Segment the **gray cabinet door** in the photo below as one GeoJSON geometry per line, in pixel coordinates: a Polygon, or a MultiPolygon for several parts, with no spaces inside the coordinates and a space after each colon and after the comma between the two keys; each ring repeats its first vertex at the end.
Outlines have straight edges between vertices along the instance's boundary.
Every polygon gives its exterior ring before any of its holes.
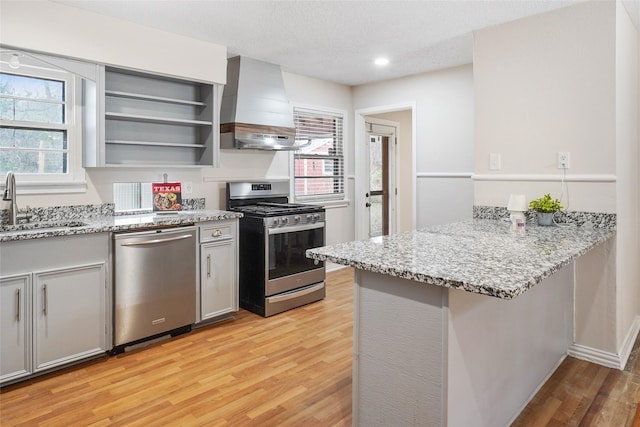
{"type": "Polygon", "coordinates": [[[238,288],[237,273],[236,242],[232,239],[204,244],[201,245],[201,320],[212,318],[238,310],[238,288]]]}
{"type": "Polygon", "coordinates": [[[105,263],[92,264],[34,273],[34,292],[33,299],[34,321],[34,371],[40,371],[106,351],[105,293],[105,263]]]}
{"type": "Polygon", "coordinates": [[[16,379],[29,374],[31,365],[30,304],[31,274],[25,274],[0,278],[0,382],[16,379]]]}

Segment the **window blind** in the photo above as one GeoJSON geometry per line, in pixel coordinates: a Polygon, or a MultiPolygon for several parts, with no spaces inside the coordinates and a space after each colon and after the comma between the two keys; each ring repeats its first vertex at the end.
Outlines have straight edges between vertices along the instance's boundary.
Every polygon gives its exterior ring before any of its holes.
{"type": "Polygon", "coordinates": [[[311,200],[318,201],[344,199],[345,176],[344,169],[344,136],[343,125],[344,119],[343,114],[303,108],[294,108],[294,120],[296,128],[296,143],[304,147],[294,152],[294,176],[295,196],[296,200],[311,200]]]}

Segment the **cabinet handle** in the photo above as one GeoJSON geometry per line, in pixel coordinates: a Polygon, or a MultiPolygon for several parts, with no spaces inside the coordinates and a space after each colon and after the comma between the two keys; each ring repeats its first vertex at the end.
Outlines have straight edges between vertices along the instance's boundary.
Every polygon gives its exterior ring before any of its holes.
{"type": "Polygon", "coordinates": [[[47,307],[48,303],[47,294],[47,286],[45,283],[43,286],[43,314],[46,315],[47,315],[47,307]]]}
{"type": "Polygon", "coordinates": [[[16,321],[18,321],[18,323],[21,319],[21,291],[22,290],[18,289],[16,291],[16,321]]]}
{"type": "Polygon", "coordinates": [[[211,276],[211,255],[207,255],[207,277],[210,278],[211,276]]]}
{"type": "Polygon", "coordinates": [[[222,231],[218,229],[217,229],[212,232],[212,237],[218,237],[222,236],[222,231]]]}
{"type": "Polygon", "coordinates": [[[191,238],[193,234],[188,234],[179,236],[160,239],[154,239],[150,240],[140,241],[121,243],[121,246],[136,246],[149,245],[168,242],[186,239],[191,238]]]}

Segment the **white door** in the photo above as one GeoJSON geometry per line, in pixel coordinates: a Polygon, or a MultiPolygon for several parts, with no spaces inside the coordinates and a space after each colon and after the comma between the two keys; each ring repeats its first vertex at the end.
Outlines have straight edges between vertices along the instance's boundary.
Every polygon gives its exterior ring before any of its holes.
{"type": "Polygon", "coordinates": [[[374,237],[392,234],[396,231],[396,221],[395,217],[396,207],[395,161],[396,155],[396,127],[367,121],[365,124],[367,128],[365,149],[366,153],[367,181],[364,187],[365,191],[364,197],[366,210],[366,214],[363,220],[367,222],[368,237],[374,237]]]}

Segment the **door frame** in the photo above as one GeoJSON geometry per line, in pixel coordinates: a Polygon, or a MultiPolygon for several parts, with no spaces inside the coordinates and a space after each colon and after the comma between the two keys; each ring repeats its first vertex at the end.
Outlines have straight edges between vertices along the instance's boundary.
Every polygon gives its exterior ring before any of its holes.
{"type": "MultiPolygon", "coordinates": [[[[357,240],[368,239],[368,232],[363,221],[356,220],[367,214],[365,205],[366,199],[364,195],[366,191],[366,182],[368,182],[366,158],[366,152],[367,133],[365,117],[374,114],[380,114],[398,111],[410,110],[412,118],[412,133],[411,137],[412,151],[411,173],[412,179],[412,193],[411,197],[414,202],[412,212],[412,228],[415,228],[416,220],[416,154],[416,101],[358,109],[356,109],[354,115],[355,145],[354,149],[355,153],[355,194],[353,198],[355,205],[354,213],[355,215],[355,236],[357,240]]],[[[394,168],[395,174],[394,181],[398,183],[398,171],[400,166],[398,163],[398,157],[396,155],[394,168]]],[[[394,229],[397,229],[397,213],[395,219],[394,229]]],[[[397,203],[397,198],[394,197],[395,203],[397,203]]],[[[398,129],[395,137],[398,137],[398,129]]],[[[397,205],[394,210],[397,212],[397,205]]]]}
{"type": "MultiPolygon", "coordinates": [[[[394,234],[397,230],[397,201],[396,194],[398,175],[397,167],[398,163],[397,158],[397,141],[399,137],[400,127],[400,123],[398,122],[367,116],[365,123],[367,129],[366,136],[371,134],[385,136],[389,138],[387,150],[388,173],[387,180],[387,187],[388,192],[387,196],[388,234],[394,234]],[[394,130],[390,133],[382,131],[375,132],[372,128],[376,126],[380,126],[394,130]]],[[[365,152],[365,158],[370,157],[370,151],[367,143],[364,144],[365,152]]],[[[364,180],[361,184],[366,187],[364,180]]],[[[367,176],[371,172],[368,170],[367,176]]],[[[370,166],[366,163],[365,166],[370,166]]]]}

